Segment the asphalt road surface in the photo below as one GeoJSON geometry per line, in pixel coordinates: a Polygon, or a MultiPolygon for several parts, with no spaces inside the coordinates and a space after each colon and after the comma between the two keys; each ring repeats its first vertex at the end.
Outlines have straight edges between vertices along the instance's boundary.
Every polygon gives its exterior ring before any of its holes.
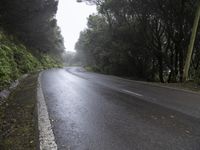
{"type": "Polygon", "coordinates": [[[190,92],[150,85],[142,82],[137,82],[119,78],[114,76],[110,76],[87,72],[78,67],[61,69],[54,69],[43,72],[41,79],[42,87],[48,110],[50,119],[58,149],[63,150],[200,150],[200,95],[190,92]]]}

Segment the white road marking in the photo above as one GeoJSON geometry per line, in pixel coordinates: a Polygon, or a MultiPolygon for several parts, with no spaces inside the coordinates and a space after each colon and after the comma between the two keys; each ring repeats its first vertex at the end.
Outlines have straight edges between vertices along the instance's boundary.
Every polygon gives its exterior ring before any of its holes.
{"type": "Polygon", "coordinates": [[[128,90],[124,90],[123,88],[122,92],[126,93],[140,97],[142,97],[144,96],[138,93],[133,92],[128,90]]]}
{"type": "Polygon", "coordinates": [[[49,118],[49,116],[43,93],[41,86],[41,74],[40,72],[38,79],[37,97],[38,116],[38,122],[39,134],[39,138],[40,150],[57,150],[57,144],[56,144],[54,135],[52,129],[51,124],[49,118]]]}

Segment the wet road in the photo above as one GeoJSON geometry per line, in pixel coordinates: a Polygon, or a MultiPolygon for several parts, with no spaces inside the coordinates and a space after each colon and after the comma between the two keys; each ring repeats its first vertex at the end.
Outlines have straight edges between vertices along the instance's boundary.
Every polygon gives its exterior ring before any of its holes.
{"type": "Polygon", "coordinates": [[[42,87],[55,137],[58,149],[65,150],[200,150],[200,95],[193,93],[171,89],[154,86],[140,82],[131,81],[112,76],[109,76],[86,72],[82,68],[73,67],[75,68],[58,69],[54,69],[43,72],[42,77],[42,87]]]}

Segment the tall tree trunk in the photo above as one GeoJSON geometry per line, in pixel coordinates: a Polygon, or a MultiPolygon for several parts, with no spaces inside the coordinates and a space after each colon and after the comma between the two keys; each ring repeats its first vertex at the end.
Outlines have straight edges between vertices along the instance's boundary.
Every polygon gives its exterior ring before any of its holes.
{"type": "Polygon", "coordinates": [[[163,72],[163,62],[162,53],[158,58],[159,70],[159,74],[160,82],[164,83],[163,72]]]}
{"type": "Polygon", "coordinates": [[[153,58],[152,65],[151,78],[152,81],[155,81],[155,77],[156,67],[156,63],[155,58],[153,58]]]}
{"type": "Polygon", "coordinates": [[[189,70],[192,56],[193,50],[194,45],[197,31],[198,27],[199,20],[200,16],[200,0],[198,0],[196,13],[195,16],[194,22],[192,30],[191,38],[190,39],[190,43],[188,49],[186,60],[184,68],[183,80],[186,81],[188,78],[189,70]]]}
{"type": "Polygon", "coordinates": [[[168,78],[167,82],[170,83],[170,82],[174,82],[176,77],[175,77],[174,73],[175,75],[174,70],[174,54],[172,48],[171,50],[170,63],[170,71],[171,71],[168,77],[168,78]]]}
{"type": "Polygon", "coordinates": [[[184,69],[183,60],[183,52],[180,48],[179,55],[179,66],[180,72],[179,70],[180,74],[179,81],[182,82],[183,82],[183,67],[184,69]]]}
{"type": "Polygon", "coordinates": [[[177,48],[175,48],[175,67],[174,71],[175,75],[174,73],[175,79],[175,81],[177,81],[178,69],[178,59],[179,57],[177,48]]]}

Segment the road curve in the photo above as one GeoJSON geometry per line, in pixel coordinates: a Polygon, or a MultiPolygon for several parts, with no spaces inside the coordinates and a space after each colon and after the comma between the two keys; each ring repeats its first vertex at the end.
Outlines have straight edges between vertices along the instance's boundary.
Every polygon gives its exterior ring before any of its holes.
{"type": "Polygon", "coordinates": [[[108,76],[94,73],[85,72],[82,68],[72,67],[73,68],[55,69],[42,72],[41,81],[42,87],[48,110],[50,119],[57,145],[59,150],[200,150],[200,95],[193,93],[150,85],[144,83],[127,80],[112,76],[108,76]]]}

